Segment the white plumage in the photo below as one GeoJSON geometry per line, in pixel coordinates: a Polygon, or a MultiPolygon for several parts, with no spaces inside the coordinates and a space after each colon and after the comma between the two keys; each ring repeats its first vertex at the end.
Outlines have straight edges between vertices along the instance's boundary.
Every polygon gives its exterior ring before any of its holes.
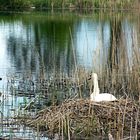
{"type": "Polygon", "coordinates": [[[107,93],[101,93],[100,95],[99,90],[98,81],[98,77],[96,73],[92,73],[92,77],[94,85],[94,90],[92,94],[90,96],[90,100],[93,101],[97,102],[106,101],[113,101],[117,100],[116,97],[111,94],[107,93]]]}

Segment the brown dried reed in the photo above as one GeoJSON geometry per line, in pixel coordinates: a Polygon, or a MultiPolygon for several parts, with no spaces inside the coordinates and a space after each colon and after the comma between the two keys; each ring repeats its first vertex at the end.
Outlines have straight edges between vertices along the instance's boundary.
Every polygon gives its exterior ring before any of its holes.
{"type": "MultiPolygon", "coordinates": [[[[71,139],[73,137],[78,136],[89,137],[97,135],[104,136],[110,133],[118,140],[127,136],[132,137],[137,137],[139,132],[140,132],[140,122],[139,103],[134,102],[128,99],[121,99],[115,102],[99,102],[101,103],[93,102],[89,101],[91,100],[85,99],[87,100],[81,99],[70,99],[72,100],[67,100],[60,105],[56,106],[51,106],[44,109],[38,112],[38,113],[34,118],[30,118],[24,121],[26,125],[31,126],[37,129],[39,129],[39,131],[45,130],[45,132],[49,135],[51,135],[57,133],[61,136],[62,139],[67,138],[67,139],[71,139]]],[[[22,118],[21,121],[23,120],[22,118]]]]}

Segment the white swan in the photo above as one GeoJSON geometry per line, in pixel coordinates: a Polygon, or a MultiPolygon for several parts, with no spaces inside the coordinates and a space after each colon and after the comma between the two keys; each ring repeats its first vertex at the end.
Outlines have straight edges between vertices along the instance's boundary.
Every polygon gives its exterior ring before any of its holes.
{"type": "Polygon", "coordinates": [[[111,94],[107,93],[101,93],[100,95],[99,91],[98,82],[98,77],[96,73],[92,73],[92,77],[94,85],[94,90],[92,94],[90,96],[90,100],[93,101],[97,102],[106,101],[113,101],[117,100],[116,97],[111,94]]]}

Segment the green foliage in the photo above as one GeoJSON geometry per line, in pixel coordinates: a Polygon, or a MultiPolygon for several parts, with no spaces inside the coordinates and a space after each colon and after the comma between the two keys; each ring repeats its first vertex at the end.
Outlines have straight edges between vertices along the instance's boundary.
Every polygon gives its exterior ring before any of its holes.
{"type": "Polygon", "coordinates": [[[0,7],[1,9],[6,7],[8,10],[8,8],[15,9],[21,9],[34,6],[38,9],[57,8],[70,8],[71,6],[77,9],[81,9],[102,8],[113,8],[118,9],[133,8],[138,6],[138,0],[114,0],[116,1],[108,0],[0,0],[0,7]]]}
{"type": "Polygon", "coordinates": [[[99,8],[100,6],[99,0],[94,0],[94,7],[99,8]]]}
{"type": "Polygon", "coordinates": [[[31,0],[0,0],[0,6],[1,4],[0,8],[3,9],[21,9],[25,8],[30,7],[31,3],[31,0]]]}

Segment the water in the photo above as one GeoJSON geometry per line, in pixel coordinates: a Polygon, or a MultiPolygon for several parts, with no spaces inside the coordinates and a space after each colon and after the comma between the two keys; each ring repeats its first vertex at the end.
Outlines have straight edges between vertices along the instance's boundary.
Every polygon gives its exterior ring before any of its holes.
{"type": "MultiPolygon", "coordinates": [[[[0,75],[3,79],[0,83],[0,91],[9,94],[9,89],[7,92],[7,78],[15,74],[24,75],[33,79],[43,78],[50,79],[57,73],[69,76],[78,68],[83,68],[89,71],[96,71],[101,77],[105,75],[110,76],[112,82],[104,80],[102,91],[105,90],[104,85],[106,85],[107,89],[112,85],[116,84],[115,80],[119,81],[119,84],[123,83],[123,87],[134,80],[129,77],[131,72],[139,75],[139,43],[139,19],[137,14],[131,13],[119,13],[95,12],[88,14],[61,12],[52,13],[50,12],[42,12],[37,13],[0,13],[0,75]],[[116,73],[118,77],[114,80],[112,77],[116,76],[116,73]]],[[[12,95],[8,101],[8,103],[4,100],[4,116],[7,117],[11,108],[18,109],[19,105],[25,102],[25,101],[30,102],[33,98],[23,97],[19,97],[12,95]]],[[[130,87],[138,90],[137,85],[134,87],[130,87]]],[[[139,84],[138,79],[135,84],[139,84]]],[[[27,131],[32,131],[27,128],[27,131]]],[[[23,131],[26,135],[26,131],[23,131]]],[[[4,131],[2,135],[5,135],[4,131]]],[[[113,92],[115,92],[113,87],[113,92]]]]}
{"type": "Polygon", "coordinates": [[[132,68],[134,55],[133,52],[133,46],[138,48],[139,42],[137,26],[139,21],[131,17],[134,15],[128,14],[126,17],[126,14],[118,13],[111,15],[97,13],[89,15],[82,15],[63,13],[57,13],[53,14],[49,13],[43,13],[11,14],[1,14],[0,19],[0,41],[1,45],[0,47],[1,51],[0,58],[0,70],[1,76],[5,76],[7,73],[22,72],[30,71],[32,73],[36,76],[40,76],[40,70],[43,66],[46,72],[54,70],[61,72],[70,73],[75,66],[75,60],[77,67],[81,66],[87,68],[93,68],[97,71],[99,70],[101,71],[109,60],[110,55],[110,51],[112,51],[112,47],[114,47],[115,58],[113,63],[119,65],[122,58],[123,52],[120,51],[125,51],[128,60],[124,58],[132,68]]]}

